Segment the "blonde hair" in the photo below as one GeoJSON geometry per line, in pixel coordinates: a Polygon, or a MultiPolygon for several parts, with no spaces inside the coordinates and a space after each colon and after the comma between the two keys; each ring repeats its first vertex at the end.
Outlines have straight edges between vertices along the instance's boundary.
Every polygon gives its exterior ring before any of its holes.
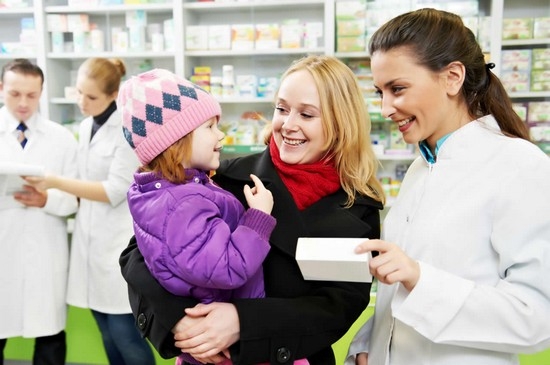
{"type": "MultiPolygon", "coordinates": [[[[385,197],[382,186],[377,177],[377,170],[379,162],[372,148],[370,136],[371,124],[364,99],[356,77],[348,66],[335,57],[320,55],[311,55],[295,61],[286,72],[282,75],[281,80],[293,73],[302,70],[307,70],[312,76],[315,81],[319,95],[322,120],[326,141],[324,148],[327,152],[327,157],[333,161],[340,178],[341,184],[348,197],[346,205],[351,207],[357,193],[385,203],[385,197]]],[[[271,133],[266,132],[266,136],[271,133]]]]}
{"type": "Polygon", "coordinates": [[[187,178],[183,164],[185,162],[190,162],[192,151],[193,132],[191,132],[174,143],[165,150],[146,165],[139,168],[139,172],[155,172],[156,175],[175,184],[181,184],[186,182],[187,178]]]}
{"type": "Polygon", "coordinates": [[[118,91],[122,80],[126,73],[126,68],[124,62],[120,59],[116,58],[112,59],[100,58],[89,58],[82,63],[79,68],[78,73],[86,77],[95,81],[103,93],[107,95],[112,95],[118,91]]]}

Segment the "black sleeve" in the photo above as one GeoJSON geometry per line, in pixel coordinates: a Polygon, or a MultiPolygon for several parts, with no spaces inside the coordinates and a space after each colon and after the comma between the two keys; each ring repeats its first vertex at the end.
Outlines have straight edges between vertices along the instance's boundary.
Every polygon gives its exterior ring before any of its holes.
{"type": "Polygon", "coordinates": [[[180,355],[181,351],[175,346],[172,331],[173,326],[183,317],[185,308],[194,306],[198,303],[195,299],[176,296],[165,290],[150,273],[145,264],[144,259],[136,244],[135,237],[132,237],[128,246],[122,253],[119,261],[123,277],[127,282],[131,308],[136,321],[136,325],[142,335],[148,339],[163,358],[170,358],[180,355]]]}

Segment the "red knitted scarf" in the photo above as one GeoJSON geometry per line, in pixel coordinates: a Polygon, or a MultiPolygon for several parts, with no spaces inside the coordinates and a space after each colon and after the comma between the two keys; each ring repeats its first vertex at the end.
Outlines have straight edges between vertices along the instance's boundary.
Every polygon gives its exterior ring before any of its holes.
{"type": "Polygon", "coordinates": [[[273,138],[271,138],[269,146],[272,161],[281,179],[291,194],[299,210],[303,210],[316,202],[322,198],[335,192],[341,187],[338,173],[333,165],[324,161],[307,164],[288,164],[282,161],[279,154],[279,150],[273,138]]]}

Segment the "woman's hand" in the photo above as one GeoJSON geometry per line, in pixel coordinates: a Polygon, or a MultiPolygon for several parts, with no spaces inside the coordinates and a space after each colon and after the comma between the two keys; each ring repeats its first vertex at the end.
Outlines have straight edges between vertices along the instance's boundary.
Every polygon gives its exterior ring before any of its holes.
{"type": "Polygon", "coordinates": [[[268,189],[266,189],[260,179],[256,175],[251,174],[250,176],[256,186],[252,187],[245,185],[244,188],[244,194],[247,202],[250,208],[258,209],[266,213],[266,214],[270,214],[272,210],[274,202],[272,194],[268,189]]]}
{"type": "Polygon", "coordinates": [[[40,191],[45,191],[50,188],[51,188],[50,184],[51,176],[46,175],[48,176],[26,176],[22,177],[28,184],[32,186],[36,189],[40,191]]]}
{"type": "Polygon", "coordinates": [[[32,186],[27,185],[23,185],[23,190],[14,193],[13,196],[15,200],[24,205],[28,207],[37,207],[41,208],[46,205],[47,197],[47,192],[38,190],[32,186]]]}
{"type": "Polygon", "coordinates": [[[389,284],[400,282],[409,291],[413,290],[419,280],[420,274],[420,267],[417,261],[407,256],[401,248],[394,244],[381,240],[368,240],[356,247],[355,253],[363,253],[371,251],[378,251],[379,255],[370,260],[369,268],[372,275],[378,279],[380,283],[389,284]]]}
{"type": "Polygon", "coordinates": [[[355,362],[356,365],[368,365],[368,354],[366,353],[360,353],[356,355],[355,362]]]}
{"type": "MultiPolygon", "coordinates": [[[[205,317],[203,316],[197,316],[193,317],[189,315],[185,315],[173,328],[171,332],[175,334],[179,332],[182,332],[191,327],[200,323],[205,317]]],[[[208,357],[194,358],[204,364],[211,363],[215,364],[219,363],[221,364],[229,358],[222,354],[218,354],[212,357],[208,357]]],[[[176,343],[176,347],[180,347],[176,343]]]]}
{"type": "Polygon", "coordinates": [[[237,311],[234,305],[230,303],[211,303],[209,304],[199,304],[195,307],[185,309],[186,315],[183,319],[179,321],[173,329],[175,342],[175,346],[202,362],[218,363],[228,358],[223,354],[229,355],[227,348],[239,340],[240,336],[240,325],[237,311]]]}

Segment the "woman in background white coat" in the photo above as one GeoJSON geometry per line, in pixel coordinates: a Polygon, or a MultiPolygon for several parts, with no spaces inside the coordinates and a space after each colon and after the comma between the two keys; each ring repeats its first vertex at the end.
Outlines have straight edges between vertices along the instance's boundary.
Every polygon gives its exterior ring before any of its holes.
{"type": "Polygon", "coordinates": [[[102,334],[103,342],[110,365],[154,365],[154,357],[148,344],[139,334],[135,326],[129,303],[127,285],[122,276],[118,262],[120,254],[133,234],[132,219],[127,205],[126,194],[139,163],[133,151],[123,137],[120,113],[117,109],[116,101],[121,80],[125,73],[124,63],[118,59],[90,58],[80,66],[77,77],[78,105],[84,115],[89,116],[81,122],[79,133],[79,148],[78,152],[79,180],[52,175],[47,175],[45,179],[27,178],[39,189],[57,188],[80,197],[80,205],[76,218],[72,244],[67,301],[71,305],[83,308],[90,308],[102,334]]]}

